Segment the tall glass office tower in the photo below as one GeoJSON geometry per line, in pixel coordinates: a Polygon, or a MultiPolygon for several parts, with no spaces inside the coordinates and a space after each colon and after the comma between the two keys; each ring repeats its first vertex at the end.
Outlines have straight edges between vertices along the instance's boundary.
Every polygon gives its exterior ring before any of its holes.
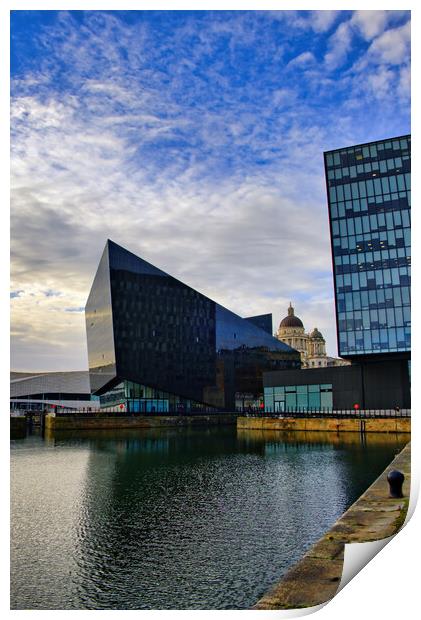
{"type": "Polygon", "coordinates": [[[410,280],[411,260],[410,237],[410,184],[411,142],[410,135],[329,151],[324,154],[329,210],[334,278],[338,343],[339,355],[357,362],[387,356],[383,359],[409,360],[411,347],[410,336],[410,280]]]}
{"type": "Polygon", "coordinates": [[[411,407],[410,382],[410,362],[411,352],[410,329],[410,135],[325,152],[325,169],[329,210],[339,355],[350,360],[352,364],[344,367],[264,372],[265,406],[270,410],[282,411],[284,407],[325,407],[329,409],[348,409],[357,406],[363,409],[387,410],[396,407],[406,409],[411,407]]]}

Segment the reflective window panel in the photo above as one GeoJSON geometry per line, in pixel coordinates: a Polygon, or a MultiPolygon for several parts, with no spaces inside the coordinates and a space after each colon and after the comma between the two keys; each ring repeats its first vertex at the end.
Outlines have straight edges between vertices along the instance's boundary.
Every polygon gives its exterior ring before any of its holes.
{"type": "Polygon", "coordinates": [[[264,405],[265,411],[270,412],[280,413],[293,410],[304,411],[315,409],[329,411],[333,410],[333,403],[332,384],[310,384],[308,385],[295,385],[268,387],[264,387],[264,405]]]}

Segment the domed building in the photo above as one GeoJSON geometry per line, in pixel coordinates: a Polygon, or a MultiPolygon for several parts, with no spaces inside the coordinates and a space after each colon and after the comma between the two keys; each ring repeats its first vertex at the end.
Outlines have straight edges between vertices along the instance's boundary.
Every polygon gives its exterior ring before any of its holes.
{"type": "Polygon", "coordinates": [[[304,326],[300,318],[295,316],[291,301],[290,304],[287,316],[281,320],[276,336],[280,340],[300,352],[301,357],[302,367],[306,367],[305,361],[307,361],[308,353],[308,340],[309,336],[305,332],[304,326]]]}
{"type": "Polygon", "coordinates": [[[290,303],[287,316],[281,320],[276,336],[281,341],[287,344],[300,352],[301,358],[302,368],[316,368],[341,365],[348,365],[349,362],[338,358],[328,357],[326,353],[326,343],[324,337],[316,326],[311,333],[306,333],[303,323],[300,318],[295,315],[291,302],[290,303]]]}
{"type": "Polygon", "coordinates": [[[309,344],[308,348],[309,352],[309,357],[321,357],[326,356],[325,340],[320,332],[316,326],[309,335],[309,344]]]}

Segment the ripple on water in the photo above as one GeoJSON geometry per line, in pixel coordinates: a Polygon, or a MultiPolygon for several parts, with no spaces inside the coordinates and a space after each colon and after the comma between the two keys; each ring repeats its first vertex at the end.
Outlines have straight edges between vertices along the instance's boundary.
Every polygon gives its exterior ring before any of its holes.
{"type": "Polygon", "coordinates": [[[211,432],[198,430],[181,434],[169,431],[132,433],[119,440],[102,435],[99,439],[59,441],[53,448],[39,438],[28,443],[29,449],[12,450],[12,609],[249,609],[269,586],[318,539],[384,468],[404,441],[397,437],[362,443],[297,442],[267,441],[262,433],[256,440],[240,441],[233,429],[217,429],[211,432]]]}

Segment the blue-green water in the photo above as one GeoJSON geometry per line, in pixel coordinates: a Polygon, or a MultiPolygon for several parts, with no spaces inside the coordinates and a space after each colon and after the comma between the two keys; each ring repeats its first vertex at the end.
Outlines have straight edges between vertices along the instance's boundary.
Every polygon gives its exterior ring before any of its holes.
{"type": "Polygon", "coordinates": [[[11,609],[249,609],[269,587],[281,577],[378,476],[407,441],[407,436],[367,435],[365,441],[356,433],[338,435],[321,433],[285,435],[267,432],[237,431],[234,426],[221,429],[93,432],[76,437],[66,434],[51,440],[33,436],[11,442],[11,609]]]}

